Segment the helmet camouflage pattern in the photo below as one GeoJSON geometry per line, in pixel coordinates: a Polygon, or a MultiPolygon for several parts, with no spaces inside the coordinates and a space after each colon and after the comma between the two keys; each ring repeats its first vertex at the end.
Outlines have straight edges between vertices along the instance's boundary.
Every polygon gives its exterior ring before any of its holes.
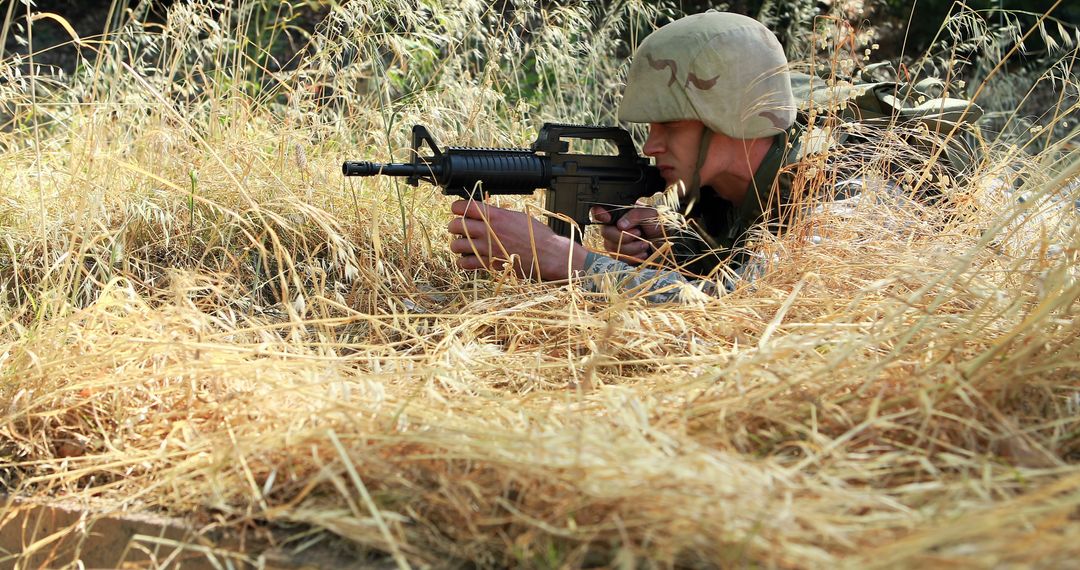
{"type": "Polygon", "coordinates": [[[763,25],[752,18],[732,13],[710,11],[686,17],[662,27],[648,36],[637,49],[631,66],[624,95],[618,111],[619,120],[631,122],[666,122],[682,120],[699,120],[712,130],[740,140],[772,136],[784,131],[793,124],[796,111],[783,49],[773,34],[763,25]]]}

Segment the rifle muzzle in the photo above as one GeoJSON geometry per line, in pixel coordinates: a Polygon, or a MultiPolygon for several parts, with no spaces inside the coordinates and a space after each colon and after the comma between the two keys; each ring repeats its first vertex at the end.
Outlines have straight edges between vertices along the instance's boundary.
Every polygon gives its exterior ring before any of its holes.
{"type": "Polygon", "coordinates": [[[345,176],[373,176],[377,175],[400,176],[414,176],[420,174],[430,174],[431,168],[424,166],[419,167],[413,164],[387,164],[364,161],[357,161],[355,162],[344,162],[342,166],[342,171],[345,176]]]}

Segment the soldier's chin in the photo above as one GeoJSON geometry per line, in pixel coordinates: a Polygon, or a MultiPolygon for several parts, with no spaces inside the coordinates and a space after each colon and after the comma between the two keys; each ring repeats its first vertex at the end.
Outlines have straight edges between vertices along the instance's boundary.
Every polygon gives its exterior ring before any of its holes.
{"type": "Polygon", "coordinates": [[[688,182],[678,175],[673,172],[667,173],[662,173],[662,177],[663,177],[668,187],[677,187],[681,189],[688,186],[688,182]]]}

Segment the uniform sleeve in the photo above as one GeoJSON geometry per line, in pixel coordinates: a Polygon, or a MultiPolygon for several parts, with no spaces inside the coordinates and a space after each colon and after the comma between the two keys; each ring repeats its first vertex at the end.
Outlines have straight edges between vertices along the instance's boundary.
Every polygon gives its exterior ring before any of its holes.
{"type": "Polygon", "coordinates": [[[734,284],[721,288],[715,282],[708,280],[691,280],[674,271],[658,269],[639,268],[593,252],[587,252],[584,269],[579,275],[581,284],[587,291],[598,292],[613,290],[635,295],[643,295],[648,302],[656,304],[700,300],[718,296],[733,288],[734,284]]]}

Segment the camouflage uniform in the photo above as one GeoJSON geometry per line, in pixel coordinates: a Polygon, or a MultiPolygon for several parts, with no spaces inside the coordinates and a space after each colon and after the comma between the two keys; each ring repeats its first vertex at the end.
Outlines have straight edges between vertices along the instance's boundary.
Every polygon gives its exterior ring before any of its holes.
{"type": "MultiPolygon", "coordinates": [[[[928,136],[908,135],[906,143],[930,156],[940,147],[942,159],[934,166],[950,177],[962,180],[972,161],[962,136],[942,136],[970,130],[983,111],[969,100],[950,98],[940,81],[928,78],[914,84],[903,84],[874,77],[881,65],[869,66],[850,82],[829,83],[805,74],[789,73],[785,56],[774,36],[761,24],[745,16],[711,11],[678,20],[648,36],[635,54],[618,118],[633,122],[701,121],[707,127],[699,149],[698,170],[713,131],[738,139],[773,137],[773,144],[753,177],[752,187],[738,209],[708,190],[700,192],[696,173],[685,194],[694,211],[685,212],[689,229],[671,237],[673,258],[665,261],[689,274],[712,279],[690,279],[675,271],[635,267],[596,253],[588,253],[582,274],[584,287],[598,292],[610,284],[623,290],[644,293],[650,302],[669,302],[695,294],[692,290],[713,294],[732,287],[737,279],[751,279],[765,269],[763,263],[744,247],[750,227],[762,223],[773,233],[779,232],[792,196],[792,176],[787,166],[816,146],[865,144],[872,142],[835,131],[823,143],[818,135],[803,137],[807,115],[796,125],[796,101],[801,111],[839,109],[836,119],[884,128],[906,125],[908,132],[925,132],[928,136]]],[[[850,210],[863,190],[900,197],[905,193],[893,180],[866,179],[856,173],[836,185],[837,207],[850,210]]],[[[913,198],[932,203],[933,195],[920,195],[913,198]]]]}
{"type": "Polygon", "coordinates": [[[789,166],[799,159],[801,128],[793,127],[790,131],[773,137],[772,145],[755,173],[748,193],[742,204],[737,207],[719,197],[709,188],[704,188],[690,212],[684,208],[682,212],[687,221],[688,231],[681,232],[672,239],[674,266],[691,275],[706,276],[721,266],[737,271],[746,262],[748,253],[743,249],[745,238],[751,228],[763,222],[773,234],[779,231],[785,208],[791,203],[793,177],[789,166]]]}
{"type": "Polygon", "coordinates": [[[582,283],[588,291],[598,292],[612,286],[622,291],[649,292],[645,297],[651,303],[674,302],[693,294],[686,289],[692,287],[712,296],[734,287],[737,279],[751,278],[762,270],[761,264],[753,262],[750,252],[744,248],[745,238],[753,226],[765,222],[771,231],[778,231],[783,207],[790,203],[793,176],[783,168],[794,162],[799,155],[798,130],[795,136],[775,135],[772,146],[754,175],[753,186],[741,206],[737,208],[715,196],[711,189],[705,188],[692,212],[685,212],[689,229],[672,237],[672,265],[691,275],[712,277],[693,279],[673,270],[639,268],[594,252],[587,253],[582,283]],[[763,211],[768,204],[774,205],[767,212],[763,211]]]}
{"type": "MultiPolygon", "coordinates": [[[[740,248],[751,226],[761,222],[774,223],[780,219],[779,209],[789,201],[791,183],[781,169],[796,155],[797,137],[792,129],[796,112],[784,52],[773,34],[758,21],[736,14],[711,11],[684,18],[648,35],[635,54],[618,116],[622,121],[658,123],[683,120],[700,120],[706,128],[699,146],[698,171],[703,164],[713,131],[738,139],[773,138],[772,146],[757,170],[747,196],[737,208],[699,186],[698,172],[688,185],[684,201],[693,204],[693,211],[687,212],[688,230],[671,238],[674,264],[695,275],[707,275],[723,264],[730,270],[723,278],[723,288],[730,288],[733,277],[747,272],[747,254],[740,248]]],[[[590,251],[582,274],[584,287],[596,291],[611,285],[625,291],[646,292],[649,302],[665,302],[696,294],[687,287],[712,295],[720,292],[716,282],[709,280],[691,280],[674,271],[635,267],[590,251]]]]}

